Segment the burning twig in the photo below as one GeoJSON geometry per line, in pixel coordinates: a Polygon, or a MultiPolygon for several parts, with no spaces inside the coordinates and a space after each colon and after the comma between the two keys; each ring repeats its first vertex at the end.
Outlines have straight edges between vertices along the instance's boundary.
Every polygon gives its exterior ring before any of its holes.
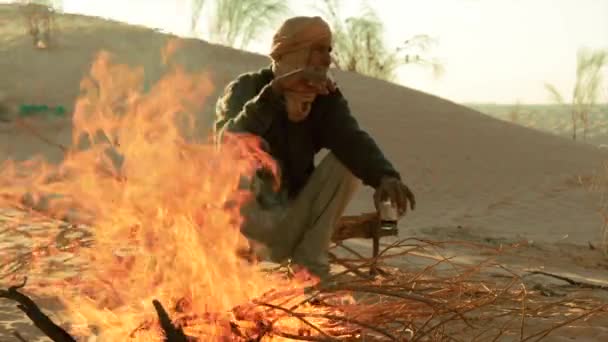
{"type": "Polygon", "coordinates": [[[333,338],[316,326],[307,320],[301,315],[292,311],[292,310],[275,305],[267,303],[259,302],[258,305],[263,306],[269,307],[287,313],[288,315],[296,318],[322,335],[326,340],[330,341],[334,341],[337,340],[333,338]]]}
{"type": "MultiPolygon", "coordinates": [[[[274,334],[281,337],[286,338],[293,340],[305,341],[324,342],[328,341],[328,339],[324,337],[308,336],[304,336],[292,334],[284,332],[275,332],[274,334]]],[[[329,341],[333,341],[333,338],[332,340],[329,341]]]]}
{"type": "Polygon", "coordinates": [[[16,306],[27,315],[34,324],[37,327],[54,342],[75,342],[77,341],[63,329],[54,323],[48,316],[44,314],[31,298],[19,292],[18,289],[23,288],[28,280],[26,276],[21,284],[9,287],[8,290],[0,290],[0,298],[5,298],[13,300],[20,304],[16,306]]]}
{"type": "Polygon", "coordinates": [[[385,330],[379,328],[367,323],[351,318],[329,314],[303,313],[301,314],[296,314],[302,317],[312,317],[323,318],[334,321],[343,322],[348,324],[352,324],[357,325],[385,336],[394,341],[398,341],[398,339],[392,334],[385,330]]]}

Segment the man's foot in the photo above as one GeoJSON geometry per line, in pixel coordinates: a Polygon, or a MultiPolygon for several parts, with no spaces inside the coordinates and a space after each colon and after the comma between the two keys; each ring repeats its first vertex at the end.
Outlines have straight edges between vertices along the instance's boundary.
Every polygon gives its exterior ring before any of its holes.
{"type": "Polygon", "coordinates": [[[237,257],[238,257],[243,260],[250,264],[256,264],[260,262],[261,258],[257,255],[255,253],[252,248],[238,248],[236,252],[237,257]]]}
{"type": "Polygon", "coordinates": [[[249,242],[249,246],[237,249],[236,253],[238,257],[246,261],[251,264],[256,264],[262,261],[265,261],[269,259],[269,251],[267,247],[262,244],[258,243],[254,241],[250,240],[249,242]]]}
{"type": "Polygon", "coordinates": [[[307,281],[312,280],[322,282],[332,277],[328,269],[324,267],[309,267],[305,266],[296,263],[292,263],[288,266],[291,271],[291,277],[296,278],[307,281]]]}

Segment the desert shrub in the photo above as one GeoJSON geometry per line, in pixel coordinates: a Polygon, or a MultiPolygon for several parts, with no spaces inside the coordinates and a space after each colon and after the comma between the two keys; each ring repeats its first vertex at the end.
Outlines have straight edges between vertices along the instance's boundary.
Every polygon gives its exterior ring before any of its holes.
{"type": "Polygon", "coordinates": [[[203,11],[203,6],[213,6],[208,10],[211,17],[206,23],[209,33],[208,39],[213,42],[225,45],[243,49],[247,47],[265,30],[276,24],[279,19],[284,17],[289,11],[288,2],[283,0],[216,0],[212,3],[202,0],[192,0],[191,5],[191,30],[195,32],[199,21],[203,11]]]}
{"type": "Polygon", "coordinates": [[[400,45],[396,47],[390,47],[384,39],[385,31],[384,25],[374,10],[369,6],[365,6],[360,15],[344,19],[340,12],[340,0],[324,0],[319,10],[328,21],[332,27],[334,38],[334,55],[333,62],[338,69],[350,71],[377,78],[394,81],[399,67],[409,64],[430,67],[436,76],[440,76],[443,72],[443,68],[440,62],[429,55],[429,51],[437,41],[427,35],[417,35],[406,40],[400,45]]]}
{"type": "MultiPolygon", "coordinates": [[[[577,138],[579,123],[582,127],[583,141],[587,138],[590,122],[590,114],[597,108],[597,104],[603,81],[602,70],[608,63],[608,50],[596,50],[583,48],[578,51],[577,56],[576,79],[571,98],[569,101],[571,105],[572,140],[576,140],[577,138]]],[[[550,94],[554,101],[560,104],[567,104],[566,100],[553,84],[546,83],[545,87],[550,94]]]]}

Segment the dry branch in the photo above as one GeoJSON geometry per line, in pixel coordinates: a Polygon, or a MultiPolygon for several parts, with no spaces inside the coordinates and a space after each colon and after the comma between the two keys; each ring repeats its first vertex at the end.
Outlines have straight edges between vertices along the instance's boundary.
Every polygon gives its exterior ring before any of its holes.
{"type": "MultiPolygon", "coordinates": [[[[31,298],[17,291],[24,287],[27,281],[25,277],[21,284],[9,287],[8,290],[0,290],[0,298],[5,298],[13,300],[19,303],[18,308],[23,311],[34,324],[37,327],[48,337],[54,342],[76,342],[76,340],[62,328],[54,323],[48,316],[44,314],[31,298]]],[[[157,312],[159,318],[159,322],[165,336],[165,342],[191,342],[197,340],[190,337],[186,336],[181,328],[174,326],[169,316],[159,301],[154,300],[153,304],[157,312]]],[[[26,341],[18,332],[14,332],[15,337],[22,341],[26,341]]]]}
{"type": "Polygon", "coordinates": [[[63,329],[54,323],[48,316],[44,314],[31,298],[19,292],[19,289],[24,287],[27,281],[27,276],[21,284],[9,287],[8,290],[0,290],[0,298],[5,298],[13,300],[19,303],[17,307],[27,315],[34,324],[37,327],[54,342],[75,342],[77,341],[63,329]]]}
{"type": "Polygon", "coordinates": [[[608,290],[608,286],[606,285],[593,284],[574,280],[570,278],[563,276],[543,271],[531,271],[526,275],[541,275],[545,276],[550,277],[564,281],[573,286],[581,288],[595,289],[608,290]]]}
{"type": "Polygon", "coordinates": [[[30,125],[24,120],[18,118],[15,122],[17,126],[25,130],[43,142],[53,147],[59,148],[63,153],[67,153],[70,149],[68,147],[62,144],[55,142],[48,138],[46,136],[30,125]]]}
{"type": "MultiPolygon", "coordinates": [[[[174,322],[158,300],[153,302],[166,342],[197,341],[183,332],[186,327],[215,327],[213,335],[197,336],[201,340],[261,341],[274,336],[293,340],[310,341],[364,340],[375,341],[470,340],[472,335],[477,340],[491,340],[507,334],[530,340],[544,337],[557,328],[565,326],[576,320],[606,312],[606,306],[599,306],[591,300],[547,303],[551,300],[520,287],[522,279],[516,275],[502,283],[490,283],[487,278],[476,278],[486,264],[469,266],[454,264],[452,270],[437,272],[434,268],[450,259],[444,258],[422,269],[406,270],[387,269],[386,275],[372,279],[366,276],[344,279],[337,277],[307,289],[302,297],[302,289],[271,290],[262,295],[232,309],[229,314],[201,312],[176,312],[180,317],[174,322]],[[556,322],[552,327],[539,331],[535,327],[535,319],[545,319],[560,313],[566,315],[575,306],[582,312],[579,316],[556,322]],[[342,301],[349,296],[357,297],[355,301],[342,301]],[[295,318],[299,323],[299,328],[293,324],[295,318]]],[[[365,267],[378,259],[386,260],[395,255],[402,256],[428,248],[433,250],[441,247],[443,243],[432,243],[408,238],[392,244],[382,251],[382,258],[367,258],[351,264],[351,271],[365,267]],[[398,248],[399,252],[391,251],[398,248]]],[[[156,326],[154,321],[139,325],[133,335],[156,326]]],[[[7,291],[0,292],[5,298],[9,292],[14,293],[18,287],[12,287],[7,291]]],[[[30,316],[36,325],[40,326],[39,317],[30,316]]],[[[70,339],[53,339],[53,341],[75,341],[70,337],[63,336],[70,339]]]]}
{"type": "Polygon", "coordinates": [[[552,332],[561,327],[565,326],[574,322],[582,319],[594,314],[608,309],[608,305],[601,305],[591,310],[587,310],[587,311],[579,315],[566,320],[548,329],[543,330],[539,332],[529,336],[524,339],[521,339],[522,342],[530,340],[535,337],[541,336],[536,340],[538,341],[550,334],[552,332]]]}

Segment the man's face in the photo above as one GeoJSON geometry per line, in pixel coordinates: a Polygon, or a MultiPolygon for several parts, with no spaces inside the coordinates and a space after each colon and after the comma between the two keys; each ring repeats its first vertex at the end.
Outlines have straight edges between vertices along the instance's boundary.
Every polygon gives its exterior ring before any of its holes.
{"type": "Polygon", "coordinates": [[[313,69],[326,72],[328,70],[331,63],[331,53],[332,49],[331,38],[323,41],[318,42],[312,45],[310,49],[310,53],[308,61],[308,66],[313,68],[313,69]]]}

